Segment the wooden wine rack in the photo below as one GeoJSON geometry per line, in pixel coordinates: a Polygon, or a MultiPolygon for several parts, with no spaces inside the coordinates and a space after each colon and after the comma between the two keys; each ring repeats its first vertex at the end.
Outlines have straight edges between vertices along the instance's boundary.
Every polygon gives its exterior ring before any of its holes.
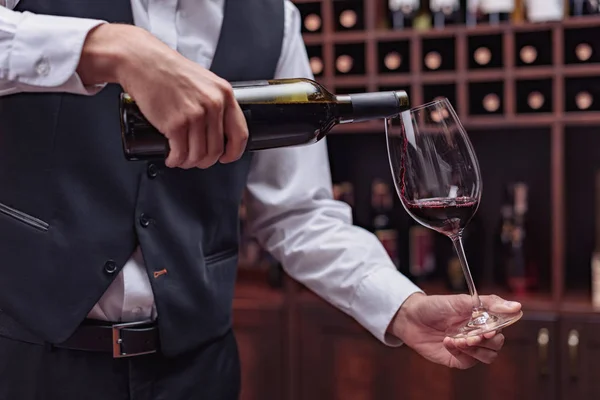
{"type": "MultiPolygon", "coordinates": [[[[538,291],[521,298],[525,313],[523,320],[504,331],[507,343],[497,366],[456,373],[434,365],[404,347],[393,351],[383,346],[339,310],[323,302],[292,280],[284,277],[281,287],[270,287],[262,271],[241,269],[235,305],[238,336],[242,338],[241,350],[247,389],[242,398],[328,399],[333,398],[388,399],[396,398],[477,399],[492,386],[495,390],[489,399],[535,399],[600,398],[600,388],[590,371],[598,370],[600,319],[590,300],[590,260],[594,243],[594,177],[600,162],[600,16],[573,18],[559,22],[466,26],[449,26],[443,29],[393,31],[382,27],[386,0],[362,0],[362,30],[337,31],[335,6],[343,0],[294,0],[300,10],[306,6],[317,9],[322,21],[320,32],[303,34],[309,54],[319,54],[324,70],[316,79],[337,93],[395,88],[408,90],[413,105],[421,104],[438,95],[449,96],[474,144],[483,172],[483,199],[478,213],[484,218],[485,236],[492,237],[499,211],[502,184],[509,180],[522,180],[530,184],[529,211],[534,249],[537,253],[543,282],[538,291]],[[397,73],[383,70],[381,65],[386,43],[399,44],[404,64],[397,73]],[[336,73],[336,57],[341,46],[354,51],[353,58],[364,67],[351,74],[336,73]],[[489,67],[473,66],[473,50],[479,43],[490,44],[494,60],[489,67]],[[573,62],[572,46],[578,40],[589,41],[594,53],[588,62],[573,62]],[[438,46],[445,62],[449,56],[453,62],[434,71],[423,64],[425,54],[438,46]],[[594,95],[594,105],[587,111],[575,111],[573,95],[582,88],[594,95]],[[486,112],[481,106],[481,96],[488,91],[499,91],[501,106],[497,112],[486,112]],[[529,65],[520,61],[520,50],[529,40],[537,44],[539,62],[529,65]],[[539,85],[547,103],[537,111],[527,108],[525,96],[539,85]],[[253,380],[258,370],[269,380],[253,380]]],[[[333,176],[355,181],[355,192],[364,205],[368,200],[371,179],[390,175],[381,149],[385,144],[381,122],[338,126],[328,138],[333,176]]],[[[516,297],[495,287],[489,276],[477,284],[480,294],[496,293],[508,299],[516,297]]],[[[447,294],[444,284],[421,284],[429,294],[447,294]]]]}
{"type": "MultiPolygon", "coordinates": [[[[418,105],[433,99],[423,96],[427,87],[448,85],[455,87],[453,103],[463,124],[472,135],[489,129],[500,132],[515,129],[545,129],[549,136],[550,164],[547,171],[551,188],[548,198],[550,202],[551,238],[548,248],[539,251],[551,251],[549,257],[551,276],[550,289],[531,296],[537,300],[531,303],[546,309],[559,308],[591,309],[586,288],[570,290],[565,279],[565,270],[569,264],[566,254],[566,193],[565,170],[569,161],[565,159],[565,140],[569,128],[576,131],[578,126],[600,128],[600,111],[570,111],[566,107],[568,82],[572,79],[590,79],[591,91],[600,89],[594,81],[600,77],[600,63],[567,63],[565,48],[565,35],[581,30],[581,40],[594,39],[585,36],[585,29],[594,29],[600,39],[600,18],[595,16],[566,19],[560,22],[487,25],[468,27],[462,25],[448,26],[442,30],[430,29],[423,32],[411,29],[398,31],[380,28],[385,8],[384,1],[364,1],[364,31],[335,32],[333,6],[337,0],[296,0],[299,7],[304,3],[320,3],[323,24],[320,33],[304,33],[306,46],[320,46],[324,67],[323,74],[316,78],[327,87],[335,91],[341,88],[350,93],[354,88],[372,91],[395,87],[408,89],[412,105],[418,105]],[[551,107],[545,112],[518,112],[519,84],[531,81],[546,81],[550,88],[551,107]],[[472,68],[469,64],[472,53],[469,48],[470,40],[480,37],[494,37],[501,41],[501,66],[494,68],[472,68]],[[540,65],[520,65],[518,42],[521,37],[536,34],[549,36],[552,56],[540,65]],[[497,113],[472,112],[471,87],[489,82],[502,82],[502,111],[497,113]],[[364,46],[365,73],[344,76],[335,72],[335,47],[342,44],[364,46]],[[380,61],[385,55],[379,52],[379,45],[391,42],[404,43],[409,49],[406,55],[410,62],[409,68],[400,73],[381,72],[380,61]],[[422,64],[425,54],[424,47],[436,41],[451,45],[452,67],[442,71],[430,71],[422,64]]],[[[335,134],[382,134],[382,125],[379,121],[341,126],[335,129],[335,134]]],[[[594,52],[600,52],[600,40],[596,38],[594,52]]],[[[600,102],[600,90],[595,95],[595,102],[600,102]]],[[[577,268],[590,268],[588,263],[577,268]]],[[[600,140],[595,140],[594,145],[600,145],[600,140]]]]}

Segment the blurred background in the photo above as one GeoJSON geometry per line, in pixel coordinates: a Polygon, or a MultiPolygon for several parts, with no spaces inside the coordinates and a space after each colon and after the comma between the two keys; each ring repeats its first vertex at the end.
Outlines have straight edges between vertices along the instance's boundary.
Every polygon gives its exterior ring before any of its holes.
{"type": "MultiPolygon", "coordinates": [[[[243,400],[367,399],[600,399],[600,167],[600,6],[597,0],[477,0],[296,0],[311,66],[318,81],[337,94],[384,90],[406,90],[414,106],[442,96],[450,99],[473,141],[482,169],[484,194],[477,215],[467,228],[466,251],[479,292],[522,301],[525,313],[523,320],[504,331],[507,341],[495,364],[460,372],[434,365],[407,348],[388,349],[353,321],[283,274],[281,266],[262,251],[250,236],[243,237],[235,305],[235,324],[243,365],[243,400]]],[[[382,121],[339,126],[327,137],[336,197],[352,205],[356,224],[377,233],[401,271],[430,294],[468,293],[460,266],[446,237],[415,224],[400,205],[391,178],[382,121]]]]}

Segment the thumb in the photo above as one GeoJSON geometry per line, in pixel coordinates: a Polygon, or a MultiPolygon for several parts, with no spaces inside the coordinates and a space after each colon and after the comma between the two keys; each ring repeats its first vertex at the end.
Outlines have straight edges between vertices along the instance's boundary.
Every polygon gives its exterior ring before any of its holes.
{"type": "Polygon", "coordinates": [[[521,309],[521,305],[519,302],[511,301],[506,300],[498,296],[494,295],[490,295],[488,296],[481,296],[481,300],[486,307],[492,312],[503,313],[513,313],[517,312],[521,309]]]}

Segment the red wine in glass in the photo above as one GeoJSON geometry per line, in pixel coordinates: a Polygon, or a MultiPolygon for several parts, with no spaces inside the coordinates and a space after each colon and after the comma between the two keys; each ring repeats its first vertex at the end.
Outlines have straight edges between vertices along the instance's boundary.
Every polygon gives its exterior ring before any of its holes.
{"type": "Polygon", "coordinates": [[[478,199],[470,197],[459,197],[457,198],[433,198],[410,201],[406,200],[406,208],[413,218],[423,225],[448,236],[457,235],[468,223],[472,218],[477,210],[479,203],[478,199]]]}
{"type": "Polygon", "coordinates": [[[396,189],[404,208],[417,222],[450,238],[457,254],[471,295],[472,305],[471,316],[456,324],[449,320],[446,335],[455,338],[461,338],[479,335],[500,329],[516,322],[523,316],[521,311],[511,314],[490,313],[482,303],[472,279],[462,241],[462,233],[478,209],[482,190],[481,175],[478,162],[472,145],[452,106],[447,99],[440,99],[402,113],[397,117],[388,119],[386,123],[386,136],[390,165],[396,189]]]}

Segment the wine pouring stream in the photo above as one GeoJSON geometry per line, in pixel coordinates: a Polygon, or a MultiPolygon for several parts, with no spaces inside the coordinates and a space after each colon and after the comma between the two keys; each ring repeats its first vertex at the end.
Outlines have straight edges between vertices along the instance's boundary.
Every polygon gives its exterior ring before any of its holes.
{"type": "MultiPolygon", "coordinates": [[[[235,97],[243,112],[248,126],[249,136],[246,151],[253,151],[310,144],[320,141],[338,124],[384,119],[389,159],[396,189],[406,211],[419,223],[449,237],[453,242],[461,264],[473,302],[472,316],[457,322],[449,321],[448,337],[464,337],[478,335],[508,326],[521,318],[522,312],[509,315],[491,314],[481,302],[471,276],[462,243],[462,232],[478,209],[481,193],[481,177],[478,162],[471,143],[448,99],[439,100],[411,109],[406,91],[396,91],[334,95],[316,81],[307,79],[280,79],[266,81],[238,82],[232,84],[235,97]]],[[[164,160],[169,154],[168,140],[144,116],[134,99],[123,92],[119,104],[123,150],[127,160],[164,160]]]]}
{"type": "Polygon", "coordinates": [[[447,99],[441,99],[401,112],[398,116],[387,118],[385,126],[389,160],[396,189],[404,208],[412,218],[422,225],[443,234],[452,240],[460,262],[470,293],[473,306],[471,315],[457,321],[448,321],[447,337],[462,338],[480,335],[503,328],[516,322],[523,316],[522,311],[512,314],[493,314],[482,304],[472,278],[463,246],[462,237],[463,231],[478,209],[482,191],[481,175],[478,161],[473,147],[454,109],[447,99]]]}

